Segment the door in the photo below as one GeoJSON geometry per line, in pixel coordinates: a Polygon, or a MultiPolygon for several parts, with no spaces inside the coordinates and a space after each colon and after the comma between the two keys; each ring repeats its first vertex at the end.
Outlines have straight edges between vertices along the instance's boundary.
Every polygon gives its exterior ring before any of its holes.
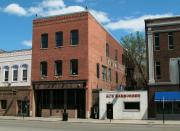
{"type": "Polygon", "coordinates": [[[19,100],[17,101],[18,107],[18,115],[21,116],[29,116],[29,101],[19,100]]]}
{"type": "Polygon", "coordinates": [[[107,119],[113,119],[113,104],[107,104],[107,119]]]}
{"type": "Polygon", "coordinates": [[[34,95],[35,95],[36,111],[36,115],[37,117],[41,117],[42,105],[42,101],[43,93],[42,92],[44,91],[36,91],[34,95]]]}
{"type": "Polygon", "coordinates": [[[77,118],[86,118],[86,109],[85,111],[86,107],[85,109],[86,103],[86,93],[85,95],[86,91],[83,89],[77,89],[77,95],[76,93],[77,97],[77,118]]]}

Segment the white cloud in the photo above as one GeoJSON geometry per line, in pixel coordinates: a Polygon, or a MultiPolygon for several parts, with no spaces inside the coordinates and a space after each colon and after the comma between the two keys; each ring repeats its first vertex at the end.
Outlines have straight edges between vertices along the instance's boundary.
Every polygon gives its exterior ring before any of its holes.
{"type": "Polygon", "coordinates": [[[20,16],[26,16],[27,15],[27,11],[22,7],[19,5],[15,3],[13,3],[9,5],[5,8],[4,7],[4,12],[11,14],[14,14],[20,16]]]}
{"type": "Polygon", "coordinates": [[[80,6],[68,6],[68,7],[60,9],[47,10],[47,11],[40,12],[40,14],[38,15],[43,16],[50,16],[64,14],[71,13],[75,12],[84,11],[84,8],[80,6]]]}
{"type": "Polygon", "coordinates": [[[41,6],[47,8],[45,7],[50,8],[64,8],[65,6],[64,1],[62,0],[46,0],[42,1],[43,2],[39,5],[41,6]]]}
{"type": "Polygon", "coordinates": [[[24,45],[28,47],[32,47],[32,41],[30,40],[25,40],[21,43],[24,45]]]}
{"type": "Polygon", "coordinates": [[[101,11],[91,10],[90,9],[91,14],[101,23],[106,23],[110,22],[110,20],[107,13],[101,11]]]}
{"type": "MultiPolygon", "coordinates": [[[[64,14],[76,12],[83,11],[85,10],[85,8],[81,6],[66,6],[64,2],[64,0],[43,0],[42,2],[38,3],[34,6],[28,7],[30,8],[24,8],[19,5],[15,3],[11,4],[4,8],[4,12],[9,13],[16,15],[23,16],[31,16],[36,14],[41,17],[41,16],[45,17],[46,16],[50,16],[64,14]]],[[[90,9],[91,14],[101,23],[106,23],[110,22],[110,20],[107,13],[101,11],[93,10],[90,9]]],[[[79,2],[83,0],[78,0],[79,2]]]]}
{"type": "Polygon", "coordinates": [[[38,13],[43,12],[43,8],[39,7],[31,7],[28,9],[29,15],[40,14],[38,13]]]}
{"type": "Polygon", "coordinates": [[[169,17],[174,15],[170,13],[166,13],[168,14],[161,14],[149,15],[145,15],[135,18],[131,18],[120,20],[116,22],[111,22],[106,25],[107,28],[111,30],[125,30],[134,32],[135,31],[144,31],[145,26],[144,21],[146,19],[158,18],[163,17],[169,17]]]}

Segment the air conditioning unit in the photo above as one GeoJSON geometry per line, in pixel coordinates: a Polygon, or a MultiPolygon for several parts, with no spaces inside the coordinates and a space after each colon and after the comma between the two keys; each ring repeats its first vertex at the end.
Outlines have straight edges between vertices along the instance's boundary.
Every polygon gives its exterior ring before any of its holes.
{"type": "Polygon", "coordinates": [[[178,68],[179,64],[178,66],[178,61],[180,61],[180,57],[178,58],[170,58],[169,67],[170,79],[172,84],[179,84],[179,79],[180,75],[179,77],[180,73],[179,74],[180,70],[179,68],[180,68],[179,66],[178,68]]]}

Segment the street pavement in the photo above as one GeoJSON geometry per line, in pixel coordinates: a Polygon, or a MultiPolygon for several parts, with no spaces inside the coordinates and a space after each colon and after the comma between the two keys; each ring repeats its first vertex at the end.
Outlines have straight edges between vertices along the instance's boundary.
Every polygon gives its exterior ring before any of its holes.
{"type": "Polygon", "coordinates": [[[2,120],[1,118],[0,123],[0,131],[179,131],[180,129],[180,125],[144,125],[126,124],[100,123],[74,123],[70,122],[54,121],[38,121],[20,120],[2,120]]]}
{"type": "MultiPolygon", "coordinates": [[[[73,119],[71,118],[66,122],[71,123],[84,123],[105,124],[126,124],[143,125],[162,125],[163,123],[163,121],[161,120],[111,120],[111,121],[108,119],[103,120],[93,119],[75,119],[77,118],[73,119]]],[[[0,116],[0,120],[16,120],[33,121],[39,121],[56,122],[62,122],[62,118],[48,117],[26,117],[22,118],[24,117],[8,116],[0,116]]],[[[165,124],[168,125],[180,125],[180,120],[165,120],[165,124]]]]}

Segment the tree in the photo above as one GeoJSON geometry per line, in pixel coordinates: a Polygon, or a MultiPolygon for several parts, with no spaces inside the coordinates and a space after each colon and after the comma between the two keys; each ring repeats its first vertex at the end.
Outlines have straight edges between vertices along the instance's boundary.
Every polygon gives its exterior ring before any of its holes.
{"type": "Polygon", "coordinates": [[[146,52],[145,39],[143,35],[139,32],[137,32],[133,34],[132,33],[123,37],[122,36],[121,42],[124,48],[124,60],[126,68],[126,74],[127,86],[134,88],[132,89],[139,88],[145,88],[147,87],[147,83],[146,62],[146,52]]]}

